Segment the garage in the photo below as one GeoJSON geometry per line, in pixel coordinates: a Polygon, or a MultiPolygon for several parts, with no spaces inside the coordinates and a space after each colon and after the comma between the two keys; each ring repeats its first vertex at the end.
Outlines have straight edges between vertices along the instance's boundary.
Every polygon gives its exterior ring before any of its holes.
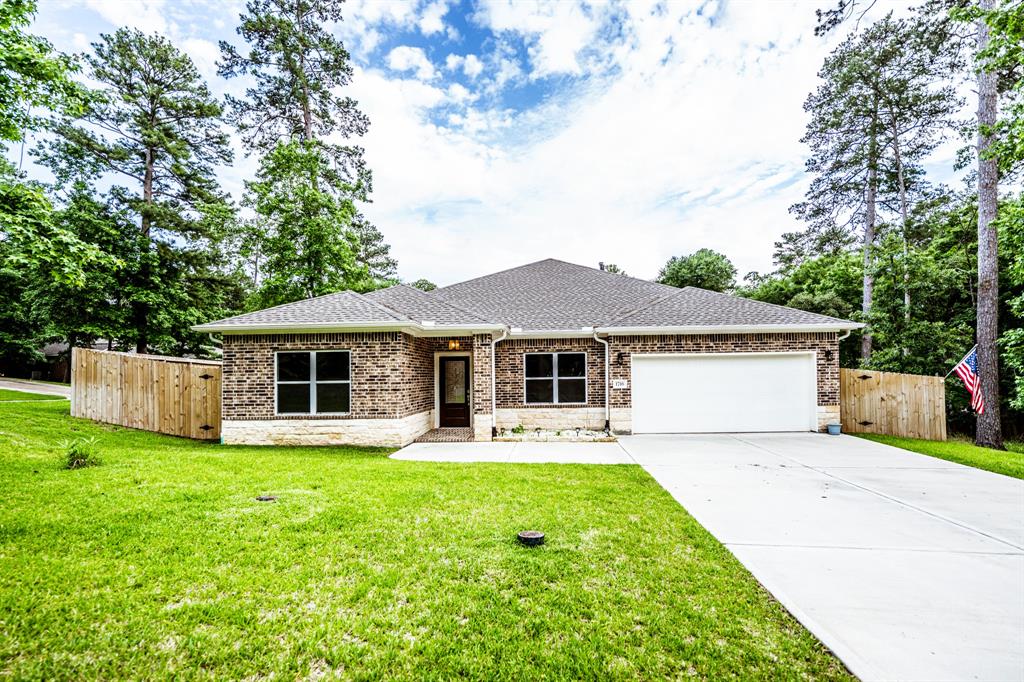
{"type": "Polygon", "coordinates": [[[816,380],[814,352],[778,353],[632,354],[632,433],[707,433],[797,431],[816,430],[816,380]]]}

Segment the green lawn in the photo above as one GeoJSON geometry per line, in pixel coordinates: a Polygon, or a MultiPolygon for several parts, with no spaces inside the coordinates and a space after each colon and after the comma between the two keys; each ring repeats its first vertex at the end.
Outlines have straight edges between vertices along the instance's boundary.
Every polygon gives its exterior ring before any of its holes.
{"type": "Polygon", "coordinates": [[[942,442],[873,434],[855,434],[867,439],[919,453],[1017,478],[1024,479],[1024,443],[1006,443],[1007,451],[1000,451],[978,447],[968,440],[953,439],[942,442]]]}
{"type": "Polygon", "coordinates": [[[438,464],[390,460],[380,449],[224,447],[94,424],[68,417],[66,403],[7,403],[0,409],[0,677],[19,679],[205,678],[209,679],[384,678],[628,678],[851,679],[845,668],[771,598],[734,558],[637,466],[438,464]],[[101,466],[64,471],[60,441],[70,436],[97,436],[101,466]],[[513,533],[527,527],[547,531],[548,543],[538,548],[519,547],[513,533]],[[259,494],[276,494],[278,502],[257,502],[259,494]]]}
{"type": "Polygon", "coordinates": [[[0,388],[0,402],[4,401],[25,400],[65,400],[65,398],[59,396],[13,390],[0,388]]]}

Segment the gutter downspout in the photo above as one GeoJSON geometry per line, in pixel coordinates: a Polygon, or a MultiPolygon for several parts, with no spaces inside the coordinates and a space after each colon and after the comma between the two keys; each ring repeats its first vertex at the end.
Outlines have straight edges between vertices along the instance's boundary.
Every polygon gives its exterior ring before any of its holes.
{"type": "Polygon", "coordinates": [[[847,338],[851,335],[852,331],[852,329],[848,329],[846,333],[844,335],[837,337],[837,342],[841,341],[847,338]]]}
{"type": "Polygon", "coordinates": [[[604,346],[605,365],[604,378],[604,388],[605,410],[606,419],[605,424],[605,429],[610,431],[610,349],[608,341],[600,339],[596,331],[593,336],[594,340],[600,343],[604,346]]]}
{"type": "Polygon", "coordinates": [[[503,330],[499,338],[492,340],[492,348],[490,368],[491,391],[492,423],[492,438],[497,435],[496,420],[496,347],[499,342],[506,339],[508,335],[508,330],[503,330]]]}

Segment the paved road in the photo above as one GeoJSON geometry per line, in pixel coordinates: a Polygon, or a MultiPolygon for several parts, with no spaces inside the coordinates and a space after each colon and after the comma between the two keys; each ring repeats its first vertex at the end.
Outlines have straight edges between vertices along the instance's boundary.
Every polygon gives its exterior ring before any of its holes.
{"type": "Polygon", "coordinates": [[[26,392],[39,393],[47,395],[55,395],[70,398],[71,392],[70,386],[61,384],[54,384],[18,379],[4,378],[0,378],[0,388],[26,392]]]}
{"type": "Polygon", "coordinates": [[[1024,680],[1024,481],[998,475],[851,437],[810,434],[634,436],[621,439],[621,446],[706,527],[803,623],[864,680],[1024,680]]]}

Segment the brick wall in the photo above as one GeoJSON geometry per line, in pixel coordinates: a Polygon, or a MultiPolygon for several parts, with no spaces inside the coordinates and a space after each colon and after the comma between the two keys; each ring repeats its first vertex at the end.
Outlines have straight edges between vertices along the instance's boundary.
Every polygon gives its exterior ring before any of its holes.
{"type": "Polygon", "coordinates": [[[399,332],[373,333],[272,334],[260,335],[224,335],[223,340],[223,372],[222,407],[224,420],[304,419],[304,416],[277,416],[274,412],[274,353],[278,351],[323,350],[349,350],[351,354],[351,412],[344,416],[316,415],[316,419],[397,419],[433,408],[433,351],[443,340],[413,338],[399,332]]]}
{"type": "Polygon", "coordinates": [[[491,415],[491,369],[492,339],[491,335],[477,335],[473,342],[473,374],[472,378],[473,408],[474,415],[491,415]]]}
{"type": "MultiPolygon", "coordinates": [[[[524,354],[536,352],[587,352],[587,406],[604,406],[604,346],[592,338],[571,339],[506,339],[498,344],[496,359],[497,407],[501,409],[516,408],[557,408],[561,406],[548,404],[540,405],[525,403],[524,384],[524,354]]],[[[577,403],[566,407],[580,407],[577,403]]]]}
{"type": "Polygon", "coordinates": [[[831,333],[704,335],[628,336],[610,337],[611,379],[626,379],[629,383],[626,389],[611,389],[611,405],[613,409],[631,407],[631,397],[630,354],[635,353],[705,353],[752,352],[817,351],[817,405],[835,405],[839,403],[839,359],[837,334],[831,333]],[[825,358],[827,349],[832,351],[832,360],[825,358]]]}

